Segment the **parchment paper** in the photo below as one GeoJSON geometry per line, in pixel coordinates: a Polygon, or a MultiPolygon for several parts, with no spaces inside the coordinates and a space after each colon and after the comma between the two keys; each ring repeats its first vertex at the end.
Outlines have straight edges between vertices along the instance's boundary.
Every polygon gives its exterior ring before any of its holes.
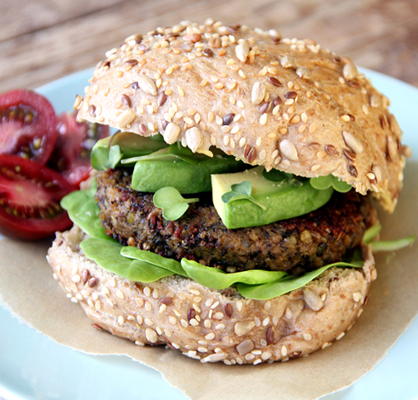
{"type": "MultiPolygon", "coordinates": [[[[269,398],[292,399],[314,399],[349,386],[369,371],[381,360],[417,314],[418,308],[418,267],[418,244],[395,253],[381,253],[377,255],[378,280],[372,285],[369,303],[358,321],[343,339],[327,349],[314,353],[308,357],[283,363],[265,364],[254,366],[228,366],[221,364],[202,364],[198,361],[187,358],[176,351],[153,347],[138,347],[130,342],[93,329],[90,321],[82,311],[79,305],[71,303],[52,278],[52,272],[45,259],[49,243],[24,243],[5,239],[0,241],[0,295],[6,307],[27,324],[59,343],[90,354],[124,354],[161,372],[167,381],[193,399],[205,400],[222,399],[228,400],[269,398]]],[[[409,162],[405,174],[405,186],[395,213],[389,216],[381,211],[380,216],[383,227],[382,239],[395,239],[418,233],[418,162],[409,162]]]]}

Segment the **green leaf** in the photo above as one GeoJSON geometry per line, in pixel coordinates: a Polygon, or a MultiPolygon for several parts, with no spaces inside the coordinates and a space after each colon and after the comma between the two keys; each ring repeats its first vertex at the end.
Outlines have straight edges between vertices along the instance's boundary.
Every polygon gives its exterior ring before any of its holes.
{"type": "MultiPolygon", "coordinates": [[[[122,160],[122,164],[132,163],[140,161],[170,161],[181,160],[186,162],[190,164],[199,164],[201,156],[195,155],[191,150],[176,143],[156,152],[146,155],[142,156],[134,157],[122,160]]],[[[202,157],[208,158],[206,155],[202,157]]]]}
{"type": "Polygon", "coordinates": [[[382,228],[383,227],[379,224],[375,224],[366,230],[363,237],[363,241],[368,244],[369,243],[379,234],[382,228]]]}
{"type": "Polygon", "coordinates": [[[310,183],[312,187],[318,190],[324,190],[333,187],[337,192],[345,193],[351,190],[352,186],[343,181],[338,179],[338,178],[331,175],[323,176],[312,178],[310,178],[310,183]]]}
{"type": "Polygon", "coordinates": [[[301,276],[294,276],[288,275],[284,278],[277,281],[259,285],[249,285],[242,283],[237,284],[237,288],[240,294],[245,297],[260,300],[267,300],[287,293],[294,290],[301,288],[311,281],[316,278],[329,268],[334,267],[352,267],[357,268],[361,267],[363,263],[354,263],[339,262],[330,264],[316,270],[306,273],[301,276]]]}
{"type": "Polygon", "coordinates": [[[179,219],[186,212],[189,207],[189,203],[197,202],[200,199],[196,198],[189,199],[187,198],[183,198],[179,191],[173,187],[165,187],[160,189],[155,193],[153,197],[153,201],[155,206],[162,209],[163,213],[163,217],[168,220],[173,221],[179,219]]]}
{"type": "Polygon", "coordinates": [[[126,164],[130,163],[122,160],[134,157],[144,156],[164,148],[168,149],[168,145],[161,140],[161,134],[151,138],[145,137],[128,132],[116,132],[114,135],[98,141],[94,146],[91,155],[91,163],[93,168],[97,170],[105,170],[117,167],[122,161],[126,164]]]}
{"type": "Polygon", "coordinates": [[[233,201],[242,200],[247,200],[253,203],[263,210],[266,210],[266,206],[252,197],[251,195],[252,189],[251,183],[248,181],[243,181],[242,183],[236,184],[231,185],[231,191],[224,193],[221,197],[222,202],[226,204],[233,201]]]}
{"type": "Polygon", "coordinates": [[[270,181],[275,182],[280,182],[286,180],[290,180],[293,176],[293,175],[279,170],[273,169],[267,172],[264,168],[262,173],[264,178],[270,181]]]}
{"type": "Polygon", "coordinates": [[[184,270],[190,278],[202,285],[210,288],[219,290],[227,288],[237,283],[241,282],[250,285],[258,285],[277,280],[282,278],[287,275],[285,272],[279,271],[251,270],[233,273],[227,273],[221,270],[211,267],[204,266],[195,261],[188,260],[183,257],[181,264],[184,270]]]}
{"type": "Polygon", "coordinates": [[[383,251],[395,251],[401,249],[405,247],[410,246],[414,243],[415,239],[415,235],[412,235],[405,238],[400,239],[391,241],[383,241],[371,242],[370,244],[374,252],[383,251]]]}
{"type": "Polygon", "coordinates": [[[92,237],[109,241],[115,241],[114,239],[106,235],[104,229],[101,224],[100,217],[100,211],[94,199],[94,195],[96,191],[96,185],[94,184],[90,189],[81,191],[75,191],[64,197],[61,201],[61,207],[68,211],[69,218],[87,234],[92,237]]]}
{"type": "Polygon", "coordinates": [[[188,276],[181,266],[181,263],[175,260],[163,257],[157,254],[147,251],[141,250],[135,247],[129,246],[124,246],[121,250],[120,254],[125,257],[148,263],[149,264],[166,270],[176,274],[184,276],[188,276]]]}
{"type": "Polygon", "coordinates": [[[109,272],[113,273],[123,278],[138,282],[148,283],[157,281],[162,278],[173,274],[170,270],[164,269],[143,261],[135,260],[125,257],[121,255],[121,250],[123,246],[116,242],[110,242],[106,240],[93,238],[89,238],[81,242],[80,246],[87,258],[93,260],[99,265],[109,272]]]}

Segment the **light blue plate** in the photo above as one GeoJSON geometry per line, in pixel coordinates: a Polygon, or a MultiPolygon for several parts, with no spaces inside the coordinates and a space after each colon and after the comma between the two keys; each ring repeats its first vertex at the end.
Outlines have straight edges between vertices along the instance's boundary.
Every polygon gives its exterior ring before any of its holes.
{"type": "MultiPolygon", "coordinates": [[[[97,400],[117,399],[132,400],[183,400],[187,398],[167,383],[158,372],[122,356],[91,356],[73,351],[54,342],[13,318],[8,311],[0,306],[0,396],[8,400],[97,400]]],[[[388,355],[377,367],[347,390],[325,397],[326,400],[410,400],[418,398],[418,319],[415,319],[407,331],[390,351],[388,355]]],[[[404,132],[404,142],[412,148],[416,160],[418,153],[418,126],[417,122],[418,106],[418,89],[397,80],[372,71],[365,71],[375,86],[391,99],[392,104],[391,109],[396,116],[404,132]]],[[[40,88],[39,92],[45,95],[52,101],[57,113],[71,109],[76,94],[82,93],[93,70],[86,70],[53,82],[40,88]]]]}

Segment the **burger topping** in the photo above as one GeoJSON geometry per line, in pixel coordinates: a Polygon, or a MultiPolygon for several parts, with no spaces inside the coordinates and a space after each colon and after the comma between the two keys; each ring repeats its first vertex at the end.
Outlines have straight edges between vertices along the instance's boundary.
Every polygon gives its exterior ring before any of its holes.
{"type": "Polygon", "coordinates": [[[272,173],[266,173],[271,180],[266,179],[263,175],[263,167],[257,167],[250,170],[231,174],[212,175],[213,203],[222,221],[228,229],[232,229],[266,225],[278,221],[306,214],[321,207],[328,202],[333,192],[330,186],[320,190],[314,188],[307,179],[297,178],[279,171],[272,173]],[[274,173],[276,177],[272,178],[274,173]]]}
{"type": "Polygon", "coordinates": [[[334,266],[345,267],[359,267],[363,266],[363,261],[355,258],[349,262],[339,262],[328,265],[299,277],[294,277],[283,271],[252,270],[233,273],[226,273],[218,269],[204,266],[197,262],[183,258],[181,262],[130,246],[123,246],[117,241],[107,236],[100,224],[100,220],[97,212],[90,212],[96,206],[93,195],[95,188],[85,191],[73,192],[63,200],[62,205],[68,212],[72,220],[92,237],[83,241],[81,247],[85,255],[96,262],[103,268],[124,278],[145,283],[153,282],[167,276],[175,274],[190,278],[205,286],[216,289],[223,289],[236,285],[238,290],[244,297],[258,299],[269,299],[303,286],[329,268],[334,266]]]}
{"type": "Polygon", "coordinates": [[[191,198],[191,199],[182,197],[179,191],[173,187],[163,187],[156,192],[153,197],[153,202],[157,207],[162,209],[163,215],[164,218],[171,221],[176,220],[183,216],[189,207],[189,203],[198,202],[200,198],[191,198]]]}

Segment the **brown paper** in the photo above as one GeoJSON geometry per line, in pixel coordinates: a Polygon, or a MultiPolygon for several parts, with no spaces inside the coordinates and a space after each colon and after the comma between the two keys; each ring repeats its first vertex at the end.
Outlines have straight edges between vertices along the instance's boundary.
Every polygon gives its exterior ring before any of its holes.
{"type": "MultiPolygon", "coordinates": [[[[397,252],[396,257],[391,253],[380,253],[377,257],[378,280],[372,285],[370,301],[359,320],[343,339],[327,349],[314,353],[307,358],[294,360],[284,363],[264,364],[256,366],[228,366],[221,364],[204,364],[181,355],[179,352],[155,347],[139,347],[129,342],[95,330],[79,306],[70,302],[52,278],[52,272],[45,259],[48,243],[22,243],[5,239],[0,242],[0,293],[6,306],[28,324],[59,343],[90,354],[124,354],[161,372],[167,381],[193,399],[207,400],[244,398],[249,399],[268,398],[293,399],[313,399],[347,387],[371,370],[387,353],[390,348],[405,330],[417,313],[418,307],[418,269],[416,265],[418,258],[418,242],[412,247],[397,252]]],[[[382,239],[394,239],[413,234],[418,235],[418,181],[418,162],[409,162],[405,175],[405,187],[394,215],[380,214],[383,227],[382,239]]]]}

